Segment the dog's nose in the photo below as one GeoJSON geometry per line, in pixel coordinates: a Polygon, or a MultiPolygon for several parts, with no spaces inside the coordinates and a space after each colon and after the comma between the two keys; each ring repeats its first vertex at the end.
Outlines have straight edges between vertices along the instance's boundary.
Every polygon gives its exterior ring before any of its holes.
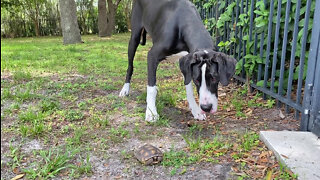
{"type": "Polygon", "coordinates": [[[210,112],[212,107],[212,104],[204,104],[200,105],[200,107],[202,110],[206,112],[210,112]]]}

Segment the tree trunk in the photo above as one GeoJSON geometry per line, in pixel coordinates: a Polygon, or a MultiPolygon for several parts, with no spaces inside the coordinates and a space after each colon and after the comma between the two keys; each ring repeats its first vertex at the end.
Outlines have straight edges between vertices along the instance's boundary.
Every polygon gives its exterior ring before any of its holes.
{"type": "Polygon", "coordinates": [[[107,21],[108,23],[107,17],[106,0],[98,0],[98,24],[99,36],[102,37],[106,37],[107,35],[107,21]]]}
{"type": "Polygon", "coordinates": [[[132,5],[131,0],[127,2],[125,8],[125,14],[127,26],[127,28],[130,32],[131,28],[131,17],[132,5]]]}
{"type": "Polygon", "coordinates": [[[98,23],[99,35],[100,37],[111,36],[113,32],[115,29],[115,19],[116,11],[121,0],[117,0],[115,4],[113,4],[112,0],[107,0],[108,6],[108,11],[107,13],[106,4],[106,0],[98,0],[98,23]]]}
{"type": "Polygon", "coordinates": [[[107,0],[108,4],[108,17],[107,32],[107,36],[111,36],[115,29],[115,17],[116,9],[117,9],[116,5],[113,4],[112,0],[107,0]]]}
{"type": "Polygon", "coordinates": [[[35,32],[37,37],[41,36],[40,35],[39,30],[39,23],[37,18],[35,18],[34,22],[35,28],[35,32]]]}
{"type": "Polygon", "coordinates": [[[56,20],[57,18],[58,30],[59,34],[57,35],[62,35],[62,32],[61,21],[58,20],[61,18],[59,10],[59,7],[57,3],[56,7],[57,12],[57,16],[56,20]]]}
{"type": "Polygon", "coordinates": [[[75,1],[73,0],[59,0],[60,6],[60,12],[61,22],[62,32],[64,44],[69,44],[80,43],[82,42],[79,28],[77,20],[76,7],[75,1]]]}

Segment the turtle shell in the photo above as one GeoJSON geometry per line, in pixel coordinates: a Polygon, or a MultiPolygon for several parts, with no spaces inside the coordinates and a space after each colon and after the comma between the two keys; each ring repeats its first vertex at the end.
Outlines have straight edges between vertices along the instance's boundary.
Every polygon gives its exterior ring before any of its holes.
{"type": "Polygon", "coordinates": [[[145,145],[141,147],[135,152],[135,156],[142,164],[149,165],[156,164],[162,161],[163,157],[163,153],[157,148],[149,144],[145,144],[145,145]]]}

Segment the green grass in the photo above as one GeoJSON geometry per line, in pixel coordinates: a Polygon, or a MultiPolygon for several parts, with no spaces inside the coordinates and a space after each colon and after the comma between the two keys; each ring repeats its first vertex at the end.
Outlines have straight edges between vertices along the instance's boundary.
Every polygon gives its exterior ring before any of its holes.
{"type": "Polygon", "coordinates": [[[7,156],[11,158],[12,160],[8,163],[12,170],[16,168],[21,166],[21,161],[22,161],[24,157],[22,153],[21,152],[21,146],[13,146],[10,140],[9,147],[9,152],[7,156]]]}
{"type": "Polygon", "coordinates": [[[85,43],[73,45],[63,46],[61,39],[56,37],[48,38],[31,39],[29,38],[19,38],[11,40],[3,39],[1,42],[1,54],[1,71],[8,70],[16,73],[14,75],[15,79],[20,80],[32,77],[32,74],[40,74],[44,72],[49,73],[66,73],[75,72],[81,74],[86,74],[90,73],[101,74],[108,72],[109,69],[114,69],[114,74],[124,74],[127,62],[126,61],[126,53],[120,53],[122,52],[126,52],[127,48],[128,34],[117,35],[112,41],[108,40],[101,40],[93,36],[83,36],[85,43]],[[25,46],[21,46],[22,43],[25,46]]]}
{"type": "Polygon", "coordinates": [[[34,168],[25,169],[24,171],[29,179],[46,179],[53,178],[60,172],[65,169],[72,166],[70,162],[73,158],[76,152],[77,151],[69,152],[61,152],[61,150],[54,149],[52,150],[47,150],[49,151],[44,150],[40,150],[36,155],[40,156],[40,159],[36,162],[34,162],[34,168]]]}
{"type": "MultiPolygon", "coordinates": [[[[2,135],[12,137],[24,141],[35,140],[44,145],[43,149],[28,153],[21,151],[21,147],[12,145],[6,153],[10,160],[8,164],[11,170],[17,167],[23,169],[28,179],[46,179],[54,177],[65,179],[85,178],[91,175],[93,170],[90,160],[91,154],[99,158],[111,158],[108,149],[113,146],[121,147],[132,139],[143,141],[151,141],[168,136],[167,129],[175,128],[176,116],[183,112],[179,110],[186,99],[185,88],[183,84],[183,78],[177,63],[173,64],[165,61],[158,66],[157,77],[158,95],[156,104],[160,118],[156,123],[145,123],[144,118],[146,102],[147,68],[147,52],[152,44],[149,40],[146,46],[139,46],[135,58],[131,89],[132,94],[128,97],[119,98],[118,93],[124,82],[127,68],[127,49],[130,33],[114,35],[110,38],[100,38],[96,36],[81,36],[85,43],[63,46],[61,37],[21,38],[11,39],[1,39],[1,102],[2,106],[1,123],[5,124],[1,131],[2,135]]],[[[232,143],[238,143],[234,159],[239,159],[243,154],[255,148],[259,142],[257,133],[249,132],[239,135],[237,142],[232,142],[228,136],[218,136],[214,138],[205,138],[201,136],[207,128],[197,124],[184,128],[187,132],[183,139],[187,142],[187,149],[172,149],[164,154],[162,165],[169,170],[171,175],[185,173],[188,166],[203,162],[218,163],[220,158],[229,155],[232,143]]],[[[274,101],[270,100],[263,104],[257,100],[258,96],[247,102],[238,97],[244,96],[246,89],[241,89],[234,94],[232,101],[224,107],[235,109],[237,118],[247,116],[243,111],[248,107],[252,108],[260,106],[269,108],[274,105],[274,101]]],[[[133,154],[127,149],[120,149],[120,157],[127,162],[133,161],[133,154]]],[[[1,167],[7,168],[5,163],[1,162],[1,167]]],[[[281,177],[286,178],[287,174],[283,173],[281,177]]],[[[216,134],[219,129],[216,124],[216,134]]],[[[126,169],[131,167],[126,165],[126,169]]]]}
{"type": "Polygon", "coordinates": [[[65,115],[66,120],[71,121],[75,121],[83,119],[84,116],[82,111],[78,110],[68,110],[65,115]]]}
{"type": "MultiPolygon", "coordinates": [[[[162,165],[165,166],[173,167],[173,168],[170,172],[171,175],[175,175],[180,168],[197,162],[199,159],[199,157],[197,156],[190,155],[183,151],[176,151],[172,149],[171,150],[165,153],[163,158],[162,165]]],[[[183,169],[180,173],[180,174],[184,172],[184,170],[183,169]]]]}
{"type": "Polygon", "coordinates": [[[86,133],[86,127],[76,127],[74,130],[73,136],[66,139],[67,144],[72,147],[77,146],[79,146],[85,143],[83,141],[82,138],[86,135],[87,131],[86,133]]]}
{"type": "MultiPolygon", "coordinates": [[[[150,140],[151,136],[138,128],[147,126],[144,120],[144,111],[145,99],[137,102],[134,97],[118,98],[118,90],[122,87],[125,77],[127,66],[127,47],[130,33],[116,35],[111,38],[102,39],[96,36],[81,36],[85,43],[63,46],[61,37],[21,38],[11,39],[1,39],[1,103],[4,104],[0,120],[6,122],[12,121],[11,130],[2,130],[2,133],[16,133],[9,136],[26,138],[27,140],[34,139],[46,145],[46,149],[41,150],[35,154],[24,154],[35,163],[23,165],[29,179],[45,179],[60,175],[65,169],[69,178],[78,178],[83,174],[90,175],[92,170],[88,157],[72,154],[70,149],[64,151],[57,149],[49,150],[58,144],[69,148],[73,147],[85,152],[87,147],[101,147],[104,151],[113,143],[119,143],[131,138],[134,131],[137,136],[147,136],[150,140]],[[128,118],[133,118],[142,127],[132,125],[126,121],[119,124],[115,124],[114,114],[121,114],[128,118]],[[127,110],[127,103],[136,103],[140,106],[127,110]],[[93,146],[97,139],[104,139],[99,146],[93,146]],[[98,131],[102,133],[96,135],[98,131]],[[76,166],[73,162],[78,162],[76,166]]],[[[147,52],[153,43],[149,42],[146,46],[139,46],[134,62],[135,72],[132,79],[132,90],[141,95],[145,95],[147,80],[147,65],[146,60],[147,52]]],[[[157,105],[160,111],[166,108],[174,106],[179,99],[172,90],[178,91],[177,82],[171,82],[169,87],[161,78],[167,78],[174,75],[178,77],[182,77],[176,66],[174,71],[160,68],[158,85],[164,91],[158,95],[161,100],[157,105]]],[[[9,155],[13,160],[12,165],[16,167],[21,165],[19,160],[25,156],[13,148],[9,155]]],[[[160,121],[155,126],[169,126],[169,118],[162,114],[160,121]]],[[[123,152],[124,160],[130,156],[123,152]]],[[[155,132],[159,135],[164,132],[155,132]]],[[[146,132],[151,133],[148,129],[146,132]]]]}

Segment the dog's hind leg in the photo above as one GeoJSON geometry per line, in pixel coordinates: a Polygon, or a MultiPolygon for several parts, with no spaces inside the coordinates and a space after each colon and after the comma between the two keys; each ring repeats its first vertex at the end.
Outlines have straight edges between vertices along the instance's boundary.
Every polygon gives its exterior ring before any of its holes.
{"type": "Polygon", "coordinates": [[[136,5],[133,9],[133,13],[131,21],[132,23],[132,29],[131,36],[128,47],[128,65],[125,83],[122,89],[119,94],[120,98],[121,97],[129,95],[130,85],[131,78],[133,73],[133,62],[136,50],[139,44],[141,36],[141,33],[143,28],[141,22],[141,12],[139,12],[139,7],[137,6],[136,5]]]}
{"type": "Polygon", "coordinates": [[[139,33],[136,33],[132,32],[131,38],[129,42],[128,53],[128,65],[126,77],[125,83],[119,95],[121,97],[129,95],[130,85],[131,78],[133,73],[133,62],[136,50],[139,44],[140,40],[140,35],[141,29],[139,33]]]}

